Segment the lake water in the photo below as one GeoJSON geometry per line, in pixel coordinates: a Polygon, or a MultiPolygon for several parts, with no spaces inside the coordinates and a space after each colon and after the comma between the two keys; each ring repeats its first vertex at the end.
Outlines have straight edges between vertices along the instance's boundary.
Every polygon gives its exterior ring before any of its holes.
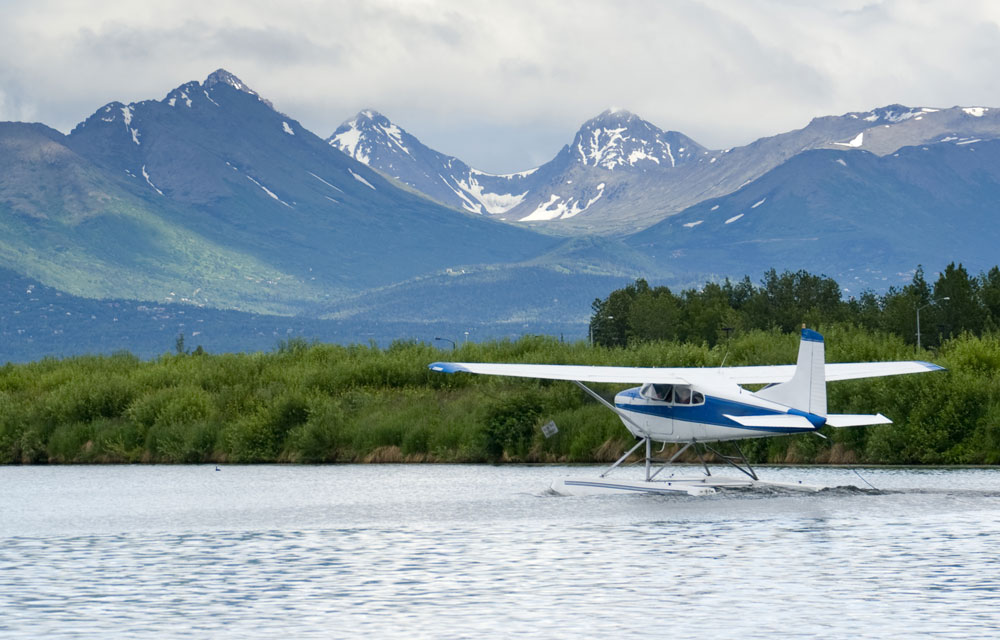
{"type": "Polygon", "coordinates": [[[826,637],[830,638],[995,637],[1000,627],[1000,471],[988,469],[920,470],[861,469],[872,490],[850,469],[761,467],[762,479],[842,487],[813,494],[727,492],[707,497],[630,495],[577,498],[553,496],[546,490],[553,477],[596,474],[598,468],[548,466],[339,465],[326,466],[206,466],[0,467],[0,638],[99,638],[112,637],[467,638],[474,637],[615,638],[624,635],[680,638],[826,637]]]}

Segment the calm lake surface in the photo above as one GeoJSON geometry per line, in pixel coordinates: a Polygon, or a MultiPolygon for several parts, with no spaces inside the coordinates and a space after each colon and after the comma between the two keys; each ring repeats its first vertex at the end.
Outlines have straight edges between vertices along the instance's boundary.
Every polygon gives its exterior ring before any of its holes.
{"type": "Polygon", "coordinates": [[[995,637],[1000,627],[1000,471],[983,469],[926,470],[860,469],[873,491],[850,469],[761,467],[762,479],[841,487],[814,494],[729,492],[707,497],[630,495],[577,498],[553,496],[546,490],[553,477],[597,474],[598,467],[523,466],[341,465],[328,466],[208,466],[0,467],[0,638],[206,637],[427,638],[505,637],[614,638],[623,634],[675,638],[756,638],[824,636],[828,638],[995,637]]]}

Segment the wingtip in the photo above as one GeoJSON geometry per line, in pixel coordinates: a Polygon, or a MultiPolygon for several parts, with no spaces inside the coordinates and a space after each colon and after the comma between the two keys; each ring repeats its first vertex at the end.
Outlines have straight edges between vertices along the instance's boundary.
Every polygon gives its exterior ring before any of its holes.
{"type": "Polygon", "coordinates": [[[930,362],[922,361],[918,361],[918,365],[919,364],[924,367],[929,371],[943,371],[947,369],[936,364],[930,362]]]}
{"type": "Polygon", "coordinates": [[[824,340],[823,336],[819,333],[813,330],[803,327],[801,330],[801,338],[803,341],[818,342],[822,343],[824,340]]]}
{"type": "Polygon", "coordinates": [[[467,372],[469,370],[457,363],[445,362],[435,362],[428,365],[428,368],[433,371],[445,373],[467,372]]]}

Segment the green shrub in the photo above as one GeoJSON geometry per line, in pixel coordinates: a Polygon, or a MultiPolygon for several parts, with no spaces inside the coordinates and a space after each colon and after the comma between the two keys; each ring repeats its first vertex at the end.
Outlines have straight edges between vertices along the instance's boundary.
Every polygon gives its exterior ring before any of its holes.
{"type": "MultiPolygon", "coordinates": [[[[0,463],[71,462],[202,462],[210,460],[324,462],[387,459],[380,450],[392,450],[389,457],[469,462],[496,460],[589,462],[617,457],[632,440],[619,419],[569,382],[430,372],[426,364],[436,360],[485,361],[644,366],[706,366],[792,363],[795,359],[798,337],[773,330],[738,331],[710,347],[704,342],[634,340],[625,348],[599,348],[542,337],[463,344],[453,351],[413,342],[395,342],[389,347],[310,344],[294,339],[268,354],[167,355],[145,362],[126,354],[72,358],[0,367],[0,463]],[[538,427],[551,418],[560,428],[556,437],[544,439],[538,427]]],[[[826,429],[830,442],[810,436],[746,441],[740,444],[753,462],[810,461],[826,457],[833,445],[866,463],[1000,463],[1000,385],[1000,336],[963,334],[942,344],[937,358],[950,372],[829,383],[829,410],[839,413],[885,413],[895,424],[872,428],[826,429]]],[[[845,324],[825,326],[829,362],[912,359],[912,348],[896,335],[845,324]]],[[[594,391],[609,399],[627,385],[595,384],[594,391]]]]}
{"type": "Polygon", "coordinates": [[[530,446],[534,429],[538,425],[543,409],[541,401],[536,393],[526,393],[501,398],[493,401],[487,408],[482,432],[484,439],[484,449],[489,458],[499,460],[505,453],[512,459],[524,459],[530,446]]]}

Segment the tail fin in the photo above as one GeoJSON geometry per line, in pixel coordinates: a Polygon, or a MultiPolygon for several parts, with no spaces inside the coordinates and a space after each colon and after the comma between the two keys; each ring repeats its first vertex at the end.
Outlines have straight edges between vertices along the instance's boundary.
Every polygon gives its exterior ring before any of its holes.
{"type": "Polygon", "coordinates": [[[824,342],[822,334],[803,328],[801,332],[801,337],[796,368],[792,378],[785,382],[758,391],[756,395],[762,398],[783,404],[795,409],[824,417],[827,413],[824,342]]]}

